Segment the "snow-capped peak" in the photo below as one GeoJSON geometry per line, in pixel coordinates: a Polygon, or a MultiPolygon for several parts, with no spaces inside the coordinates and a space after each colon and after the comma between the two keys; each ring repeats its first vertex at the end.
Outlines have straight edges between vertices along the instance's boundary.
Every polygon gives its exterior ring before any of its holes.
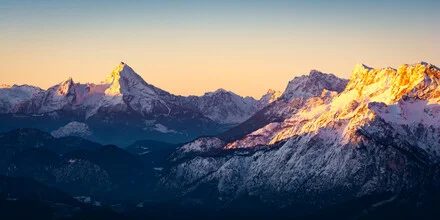
{"type": "Polygon", "coordinates": [[[359,63],[355,65],[354,71],[365,70],[370,70],[375,69],[371,67],[362,63],[359,63]]]}
{"type": "Polygon", "coordinates": [[[272,89],[269,89],[266,94],[263,95],[260,99],[256,105],[256,108],[259,110],[265,107],[269,104],[277,100],[282,94],[280,91],[276,91],[272,89]]]}
{"type": "Polygon", "coordinates": [[[215,93],[221,93],[228,92],[228,91],[222,88],[220,88],[216,90],[215,93]]]}
{"type": "Polygon", "coordinates": [[[115,67],[109,75],[108,74],[104,82],[107,84],[111,84],[116,81],[118,81],[120,77],[120,73],[123,69],[125,67],[125,63],[123,62],[120,63],[120,64],[115,67]]]}
{"type": "Polygon", "coordinates": [[[361,68],[357,65],[354,69],[349,83],[346,88],[346,92],[353,90],[356,91],[359,97],[369,97],[367,98],[377,97],[373,100],[386,103],[390,103],[401,98],[401,97],[405,95],[413,97],[417,96],[420,97],[428,95],[433,95],[437,96],[434,91],[438,91],[438,86],[440,83],[439,70],[436,66],[423,62],[410,65],[405,64],[399,67],[397,70],[392,68],[372,69],[361,68]]]}
{"type": "Polygon", "coordinates": [[[250,97],[242,97],[230,91],[223,89],[218,89],[213,92],[208,92],[201,96],[189,96],[186,101],[190,103],[206,116],[211,119],[217,122],[227,124],[235,124],[240,123],[249,118],[256,110],[255,105],[257,102],[254,98],[250,97]]]}
{"type": "Polygon", "coordinates": [[[281,97],[287,100],[290,100],[294,98],[307,98],[319,96],[325,88],[326,90],[339,92],[343,91],[348,81],[349,80],[339,78],[332,74],[323,73],[317,70],[311,70],[309,75],[303,75],[295,78],[289,82],[284,92],[281,97]]]}
{"type": "Polygon", "coordinates": [[[326,75],[326,74],[318,70],[314,69],[312,69],[311,71],[310,69],[309,77],[314,78],[322,77],[326,75]]]}
{"type": "MultiPolygon", "coordinates": [[[[404,124],[410,126],[415,125],[419,127],[432,127],[440,130],[440,113],[438,106],[440,102],[440,69],[430,64],[422,63],[411,65],[403,65],[396,70],[392,68],[373,69],[360,65],[356,65],[346,89],[337,96],[331,95],[330,101],[325,101],[309,99],[307,104],[295,114],[281,124],[270,124],[241,140],[228,144],[227,148],[244,147],[276,143],[290,138],[297,135],[308,134],[312,136],[319,135],[322,139],[335,141],[343,144],[354,143],[360,141],[356,132],[363,127],[374,126],[374,122],[378,117],[396,127],[394,129],[401,129],[397,125],[404,124]]],[[[433,144],[440,140],[440,136],[435,136],[433,144]]],[[[413,136],[412,130],[402,130],[413,136]]],[[[440,152],[440,148],[434,150],[440,152]]]]}
{"type": "Polygon", "coordinates": [[[63,96],[69,93],[71,90],[72,85],[74,85],[74,82],[72,78],[70,77],[69,77],[63,81],[58,85],[57,94],[57,95],[62,96],[63,96]]]}
{"type": "Polygon", "coordinates": [[[434,65],[428,62],[423,61],[419,61],[419,62],[412,64],[405,64],[408,66],[413,66],[422,65],[426,67],[430,66],[434,66],[434,65]]]}
{"type": "Polygon", "coordinates": [[[134,93],[137,95],[142,95],[138,93],[142,92],[141,91],[148,95],[154,95],[154,92],[142,78],[142,77],[137,74],[133,69],[123,62],[122,62],[113,69],[113,70],[106,78],[105,83],[110,85],[108,89],[105,92],[106,95],[113,96],[118,96],[124,94],[130,94],[134,93]]]}
{"type": "Polygon", "coordinates": [[[15,85],[11,86],[6,86],[0,87],[0,112],[3,113],[14,112],[17,105],[19,106],[21,102],[22,103],[31,99],[37,94],[43,91],[43,90],[37,87],[26,85],[15,85]]]}
{"type": "Polygon", "coordinates": [[[228,91],[222,88],[220,88],[218,89],[213,92],[207,92],[202,96],[214,96],[220,94],[232,94],[236,95],[236,94],[230,91],[228,91]]]}
{"type": "Polygon", "coordinates": [[[282,95],[281,91],[278,91],[271,89],[270,88],[267,92],[262,98],[263,100],[263,97],[270,97],[269,102],[270,103],[276,100],[282,95]]]}

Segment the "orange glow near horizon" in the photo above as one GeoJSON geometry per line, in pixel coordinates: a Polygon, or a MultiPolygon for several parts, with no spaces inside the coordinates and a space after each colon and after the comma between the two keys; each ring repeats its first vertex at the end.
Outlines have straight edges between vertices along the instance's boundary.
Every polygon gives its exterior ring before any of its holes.
{"type": "MultiPolygon", "coordinates": [[[[39,86],[45,89],[58,83],[69,76],[76,82],[101,82],[121,60],[130,66],[149,83],[175,94],[182,95],[198,95],[221,88],[232,91],[243,96],[261,97],[268,89],[273,89],[283,91],[288,82],[296,76],[306,74],[312,69],[317,69],[323,72],[332,73],[340,77],[349,78],[352,69],[356,63],[364,63],[373,67],[384,67],[388,66],[397,67],[405,63],[415,63],[422,60],[436,64],[440,63],[433,51],[425,50],[416,50],[394,56],[381,56],[382,50],[369,50],[360,46],[353,45],[349,48],[343,46],[342,39],[339,45],[329,46],[325,49],[310,49],[304,40],[301,44],[289,43],[286,36],[286,44],[276,45],[270,44],[267,39],[263,39],[259,42],[248,42],[244,39],[235,39],[236,42],[214,39],[210,42],[180,42],[173,45],[166,45],[166,41],[152,46],[137,47],[128,43],[112,48],[106,47],[117,43],[113,42],[104,43],[92,46],[93,42],[73,42],[69,45],[58,44],[46,45],[27,45],[26,49],[13,47],[6,47],[0,53],[0,57],[4,62],[1,66],[0,84],[30,84],[39,86]]],[[[309,42],[325,44],[322,40],[316,39],[309,42]]],[[[387,51],[400,51],[391,47],[387,51]]]]}
{"type": "Polygon", "coordinates": [[[347,9],[326,5],[327,11],[319,17],[315,12],[316,5],[302,2],[282,3],[253,3],[251,8],[248,4],[223,3],[180,5],[166,3],[141,5],[137,8],[130,4],[116,4],[92,3],[46,3],[24,6],[11,1],[8,6],[0,7],[5,19],[0,19],[0,60],[0,84],[31,84],[45,89],[70,76],[76,82],[101,82],[121,60],[130,66],[149,83],[177,95],[199,95],[221,88],[232,91],[240,95],[259,98],[270,89],[283,91],[289,80],[315,69],[349,79],[352,69],[358,62],[374,67],[397,67],[403,64],[424,61],[440,65],[438,30],[434,27],[436,13],[431,13],[429,17],[414,16],[413,10],[426,10],[427,6],[417,9],[418,3],[402,9],[394,5],[370,8],[371,16],[357,14],[353,12],[357,5],[346,5],[347,9]],[[396,10],[392,17],[388,13],[391,9],[396,10]],[[225,16],[225,9],[230,13],[225,16]]]}

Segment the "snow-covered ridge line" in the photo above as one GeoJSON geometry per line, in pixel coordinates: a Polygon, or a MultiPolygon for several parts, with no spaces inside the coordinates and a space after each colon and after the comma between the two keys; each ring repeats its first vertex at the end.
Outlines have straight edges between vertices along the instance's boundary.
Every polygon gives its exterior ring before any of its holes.
{"type": "MultiPolygon", "coordinates": [[[[219,197],[228,202],[241,197],[251,195],[265,203],[281,207],[303,203],[307,203],[314,207],[318,204],[326,205],[338,203],[345,204],[359,199],[372,197],[390,193],[389,199],[372,203],[373,206],[395,200],[407,201],[408,197],[398,198],[404,192],[413,192],[418,202],[423,194],[430,195],[433,190],[438,191],[440,148],[440,69],[430,64],[422,62],[412,65],[403,65],[397,69],[387,68],[375,69],[360,65],[356,66],[346,88],[339,94],[331,94],[327,91],[323,91],[320,96],[309,98],[293,98],[288,105],[298,104],[296,109],[282,122],[271,122],[239,139],[226,144],[218,154],[197,156],[181,161],[170,169],[170,174],[164,177],[160,183],[168,190],[174,190],[195,199],[205,199],[212,195],[214,200],[219,197]],[[430,186],[428,191],[419,190],[425,186],[430,186]],[[201,194],[200,190],[205,190],[211,194],[201,194]],[[238,150],[229,150],[229,148],[249,148],[238,150]]],[[[274,103],[276,111],[265,111],[269,116],[275,115],[286,106],[282,99],[274,103]]],[[[188,146],[196,145],[193,149],[210,149],[197,141],[188,146]]]]}
{"type": "MultiPolygon", "coordinates": [[[[256,106],[257,101],[251,97],[242,97],[234,93],[222,89],[200,96],[176,96],[145,82],[134,70],[122,61],[112,71],[103,82],[98,84],[92,83],[77,83],[70,77],[46,90],[28,86],[5,86],[0,91],[0,113],[33,114],[43,114],[62,110],[72,111],[84,115],[86,120],[104,109],[110,109],[124,112],[132,110],[144,117],[151,115],[167,115],[191,111],[202,115],[220,124],[234,124],[242,122],[248,118],[260,108],[256,106]]],[[[258,103],[264,107],[269,103],[258,103]]]]}
{"type": "MultiPolygon", "coordinates": [[[[373,69],[360,64],[355,67],[351,77],[344,91],[327,101],[319,97],[311,99],[293,115],[281,123],[270,124],[248,135],[243,139],[227,144],[224,148],[246,148],[261,145],[267,145],[286,140],[292,137],[308,133],[312,137],[316,135],[336,140],[342,144],[353,142],[352,137],[358,128],[369,125],[376,117],[380,117],[390,123],[398,125],[419,125],[430,126],[434,128],[440,128],[440,110],[440,73],[439,69],[433,65],[422,62],[414,65],[403,65],[396,70],[391,68],[373,69]]],[[[435,135],[434,140],[440,140],[440,136],[435,135]]],[[[434,150],[440,152],[440,148],[434,150]]]]}
{"type": "Polygon", "coordinates": [[[317,70],[311,70],[309,74],[307,75],[298,76],[289,82],[285,90],[280,97],[289,101],[295,98],[309,98],[313,97],[320,96],[323,90],[324,89],[337,92],[342,92],[345,88],[349,80],[339,78],[332,74],[323,73],[317,70]]]}

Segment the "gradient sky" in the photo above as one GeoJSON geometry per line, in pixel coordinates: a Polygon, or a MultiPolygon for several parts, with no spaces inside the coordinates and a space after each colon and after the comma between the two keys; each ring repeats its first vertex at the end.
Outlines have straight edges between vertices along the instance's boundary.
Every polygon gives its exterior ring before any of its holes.
{"type": "Polygon", "coordinates": [[[121,60],[126,62],[149,83],[176,94],[184,95],[201,94],[221,87],[244,96],[250,95],[258,98],[270,88],[283,91],[289,81],[295,76],[308,73],[310,69],[316,69],[343,77],[348,78],[355,63],[364,63],[373,67],[399,66],[405,63],[414,63],[423,60],[440,66],[440,1],[392,1],[388,0],[374,1],[212,1],[60,1],[0,0],[0,84],[32,84],[45,88],[58,83],[69,76],[79,82],[101,82],[121,60]]]}

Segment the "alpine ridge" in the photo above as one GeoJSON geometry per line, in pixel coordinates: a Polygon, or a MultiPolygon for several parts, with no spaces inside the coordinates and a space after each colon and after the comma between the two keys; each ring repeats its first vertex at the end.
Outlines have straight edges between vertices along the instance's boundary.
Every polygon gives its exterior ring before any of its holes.
{"type": "Polygon", "coordinates": [[[237,124],[243,122],[255,113],[257,109],[258,101],[250,97],[242,97],[232,92],[223,89],[219,89],[214,92],[208,92],[201,96],[190,96],[186,98],[186,102],[190,105],[192,105],[206,116],[211,119],[219,123],[228,124],[237,124]]]}
{"type": "Polygon", "coordinates": [[[339,94],[327,95],[328,91],[322,91],[321,95],[303,99],[293,98],[302,103],[284,119],[268,123],[240,138],[228,142],[221,148],[217,144],[210,148],[216,151],[201,150],[191,158],[186,154],[186,159],[173,166],[168,174],[160,182],[166,190],[179,191],[183,190],[180,186],[188,186],[180,196],[183,202],[194,199],[211,203],[230,204],[238,200],[251,196],[258,198],[262,203],[278,207],[293,207],[301,203],[305,210],[312,207],[330,208],[333,204],[342,204],[348,201],[371,201],[361,206],[367,209],[375,210],[388,203],[395,205],[404,204],[413,207],[418,202],[427,206],[433,203],[440,190],[440,186],[437,181],[440,176],[438,164],[440,157],[440,109],[438,92],[440,71],[436,66],[423,62],[410,65],[403,65],[397,69],[387,68],[376,69],[357,64],[347,85],[339,94]],[[206,190],[212,190],[210,194],[200,193],[206,190]],[[384,198],[376,200],[371,198],[384,198]]]}
{"type": "Polygon", "coordinates": [[[241,97],[232,92],[221,89],[201,96],[176,96],[145,82],[127,63],[122,62],[111,71],[104,81],[98,84],[92,83],[77,83],[70,77],[46,90],[28,86],[3,86],[0,90],[0,114],[4,119],[4,124],[0,129],[6,131],[23,126],[37,128],[63,136],[85,134],[94,141],[120,144],[121,138],[115,142],[110,142],[108,135],[117,132],[119,126],[125,127],[126,135],[132,136],[122,143],[124,146],[139,139],[153,138],[175,142],[185,142],[202,135],[212,135],[220,132],[251,117],[259,109],[269,104],[260,102],[257,108],[257,100],[250,97],[241,97]],[[80,123],[83,130],[87,127],[87,132],[73,132],[70,122],[80,123]],[[21,117],[17,123],[17,116],[21,117]],[[104,131],[103,127],[108,127],[104,131]]]}
{"type": "Polygon", "coordinates": [[[316,100],[327,101],[340,92],[343,91],[349,80],[339,78],[331,74],[323,73],[316,70],[311,70],[310,74],[296,77],[289,82],[284,92],[281,93],[269,90],[267,94],[260,99],[259,103],[263,105],[257,105],[259,110],[250,118],[239,125],[219,135],[222,138],[226,140],[235,140],[272,122],[277,123],[281,122],[295,114],[301,107],[310,104],[311,100],[316,100]]]}
{"type": "Polygon", "coordinates": [[[115,68],[102,84],[77,84],[70,78],[46,90],[28,86],[6,86],[0,90],[4,112],[0,116],[3,129],[40,125],[42,130],[23,128],[0,134],[1,149],[0,172],[6,175],[31,177],[45,184],[64,190],[82,202],[110,205],[121,204],[129,211],[133,210],[150,213],[159,213],[165,210],[207,210],[215,215],[252,207],[257,217],[261,213],[285,217],[300,218],[330,213],[335,216],[341,215],[360,218],[378,213],[399,213],[409,207],[411,213],[437,213],[440,193],[440,68],[425,62],[406,64],[396,68],[373,68],[357,63],[348,80],[314,70],[289,82],[283,94],[270,89],[259,101],[221,89],[198,96],[176,96],[147,83],[123,62],[115,68]],[[125,150],[112,145],[105,146],[79,137],[111,143],[123,139],[125,150]]]}
{"type": "Polygon", "coordinates": [[[322,90],[326,89],[330,91],[341,92],[344,90],[346,85],[348,81],[344,79],[341,79],[332,74],[326,74],[321,72],[317,70],[311,70],[309,75],[303,75],[295,78],[288,83],[287,87],[283,93],[281,97],[289,101],[294,98],[308,98],[317,96],[321,95],[322,90]]]}
{"type": "MultiPolygon", "coordinates": [[[[404,104],[407,99],[417,99],[411,102],[423,103],[417,100],[424,99],[430,102],[438,102],[438,68],[430,64],[421,62],[413,65],[403,65],[397,70],[391,68],[375,69],[369,68],[361,64],[355,66],[351,78],[343,92],[329,102],[326,102],[320,98],[310,99],[303,109],[299,110],[299,112],[281,123],[270,124],[271,129],[263,128],[248,136],[246,142],[255,143],[248,145],[242,145],[248,147],[253,145],[268,144],[273,144],[304,133],[317,132],[321,129],[333,124],[337,121],[339,121],[338,137],[347,141],[356,128],[365,123],[364,119],[372,119],[377,114],[369,109],[378,102],[388,105],[395,104],[404,104]],[[266,139],[262,142],[256,140],[266,139]]],[[[227,145],[227,148],[237,147],[238,142],[227,145]]],[[[431,112],[428,108],[424,110],[431,112]]],[[[430,116],[435,118],[435,115],[430,116]]]]}

